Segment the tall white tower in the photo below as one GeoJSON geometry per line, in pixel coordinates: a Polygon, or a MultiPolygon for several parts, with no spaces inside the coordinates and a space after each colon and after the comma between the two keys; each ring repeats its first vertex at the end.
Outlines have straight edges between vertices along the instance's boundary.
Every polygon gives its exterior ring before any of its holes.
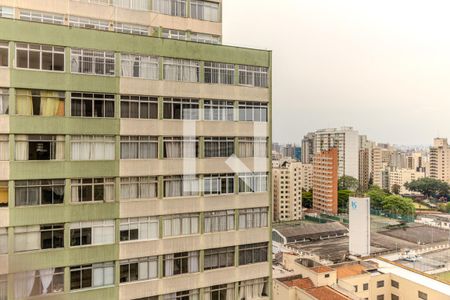
{"type": "Polygon", "coordinates": [[[350,197],[349,202],[349,251],[351,255],[365,256],[370,255],[370,198],[350,197]]]}

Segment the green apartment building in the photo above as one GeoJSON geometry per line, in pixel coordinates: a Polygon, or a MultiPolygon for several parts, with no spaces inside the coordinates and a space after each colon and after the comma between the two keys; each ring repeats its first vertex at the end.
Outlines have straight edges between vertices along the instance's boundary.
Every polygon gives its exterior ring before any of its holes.
{"type": "Polygon", "coordinates": [[[271,202],[269,157],[271,140],[271,52],[221,45],[222,27],[222,0],[0,0],[0,300],[27,299],[228,300],[270,299],[271,256],[270,229],[271,202]]]}

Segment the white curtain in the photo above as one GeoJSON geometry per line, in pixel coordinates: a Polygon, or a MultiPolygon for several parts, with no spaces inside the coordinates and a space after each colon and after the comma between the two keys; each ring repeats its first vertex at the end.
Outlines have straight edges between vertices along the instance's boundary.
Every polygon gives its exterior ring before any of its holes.
{"type": "Polygon", "coordinates": [[[227,230],[234,230],[235,227],[234,222],[234,214],[230,214],[232,215],[228,215],[227,218],[228,219],[227,226],[227,230]]]}
{"type": "Polygon", "coordinates": [[[150,220],[148,227],[149,225],[148,232],[149,232],[148,237],[150,239],[158,239],[159,237],[159,224],[158,220],[150,220]]]}
{"type": "Polygon", "coordinates": [[[130,55],[122,55],[122,56],[121,64],[122,76],[127,77],[132,77],[133,75],[133,62],[134,56],[130,55]]]}
{"type": "Polygon", "coordinates": [[[177,236],[181,235],[181,219],[179,218],[176,218],[172,219],[172,234],[173,236],[177,236]]]}
{"type": "Polygon", "coordinates": [[[16,151],[15,156],[16,154],[16,160],[28,160],[29,155],[29,151],[28,136],[26,135],[17,135],[16,138],[16,142],[15,147],[16,151]]]}
{"type": "Polygon", "coordinates": [[[79,194],[79,190],[78,188],[80,187],[76,186],[74,186],[72,185],[76,183],[73,181],[72,180],[71,195],[71,201],[74,202],[80,202],[79,194]]]}
{"type": "Polygon", "coordinates": [[[42,286],[42,294],[46,294],[49,292],[48,289],[50,285],[53,280],[53,276],[55,271],[55,268],[51,268],[49,269],[45,269],[39,270],[42,286]]]}
{"type": "Polygon", "coordinates": [[[56,152],[55,159],[58,160],[64,160],[65,148],[65,137],[61,135],[57,135],[59,136],[56,136],[56,152]]]}
{"type": "Polygon", "coordinates": [[[164,235],[165,237],[173,235],[172,234],[172,220],[170,219],[165,219],[164,222],[164,235]]]}
{"type": "Polygon", "coordinates": [[[209,216],[204,218],[205,228],[204,227],[205,233],[213,232],[212,229],[212,219],[213,217],[211,216],[209,216]]]}
{"type": "Polygon", "coordinates": [[[0,299],[3,300],[7,300],[8,291],[7,276],[8,275],[0,275],[0,299]]]}
{"type": "Polygon", "coordinates": [[[186,216],[182,218],[182,233],[183,235],[187,235],[191,233],[190,230],[191,230],[190,221],[190,217],[186,217],[186,216]]]}
{"type": "Polygon", "coordinates": [[[37,250],[41,248],[40,241],[41,238],[40,233],[40,228],[39,224],[34,226],[18,227],[15,230],[15,251],[24,251],[37,250]]]}
{"type": "Polygon", "coordinates": [[[140,198],[151,199],[149,198],[154,198],[156,197],[157,183],[155,182],[152,182],[148,183],[141,183],[140,186],[140,198]]]}
{"type": "Polygon", "coordinates": [[[76,55],[77,54],[72,54],[71,57],[71,71],[74,72],[80,73],[81,72],[80,65],[80,56],[76,55]]]}
{"type": "Polygon", "coordinates": [[[15,297],[16,299],[20,299],[28,297],[31,295],[32,289],[34,285],[35,279],[35,271],[28,271],[30,272],[19,273],[14,275],[15,283],[15,297]]]}
{"type": "Polygon", "coordinates": [[[167,276],[172,276],[174,272],[174,254],[168,254],[164,256],[165,260],[164,264],[165,266],[164,275],[167,276]]]}
{"type": "Polygon", "coordinates": [[[142,261],[138,263],[138,279],[140,280],[144,280],[149,278],[149,262],[147,261],[142,261]]]}
{"type": "Polygon", "coordinates": [[[177,197],[182,195],[181,190],[182,192],[182,180],[180,177],[179,179],[175,179],[167,180],[165,183],[165,196],[168,197],[177,197]]]}
{"type": "Polygon", "coordinates": [[[182,142],[180,141],[166,141],[164,144],[167,158],[180,158],[182,155],[182,150],[181,152],[182,146],[182,142]]]}
{"type": "Polygon", "coordinates": [[[158,263],[157,259],[151,259],[148,263],[148,278],[156,278],[158,273],[158,263]]]}
{"type": "Polygon", "coordinates": [[[5,161],[9,160],[9,146],[8,137],[6,136],[0,136],[0,161],[5,161]]]}
{"type": "Polygon", "coordinates": [[[198,272],[198,267],[199,263],[198,258],[198,252],[196,251],[192,251],[194,252],[189,252],[188,267],[188,272],[191,273],[198,272]]]}
{"type": "MultiPolygon", "coordinates": [[[[2,91],[0,88],[0,115],[3,114],[7,114],[8,111],[9,113],[9,96],[1,93],[2,91]]],[[[4,92],[4,89],[3,92],[4,93],[8,93],[6,92],[8,91],[4,92]]]]}
{"type": "Polygon", "coordinates": [[[109,202],[114,201],[115,197],[115,194],[114,183],[111,184],[110,182],[106,181],[105,180],[104,193],[104,201],[109,202]]]}
{"type": "Polygon", "coordinates": [[[235,299],[234,291],[235,293],[234,283],[229,283],[231,284],[227,284],[226,298],[227,300],[230,299],[230,300],[235,299]]]}

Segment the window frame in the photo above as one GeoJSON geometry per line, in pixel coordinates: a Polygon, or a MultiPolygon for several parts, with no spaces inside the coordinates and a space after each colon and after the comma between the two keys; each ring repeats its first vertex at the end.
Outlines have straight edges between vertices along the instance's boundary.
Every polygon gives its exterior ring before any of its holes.
{"type": "Polygon", "coordinates": [[[15,181],[15,206],[19,207],[22,206],[32,206],[55,205],[63,205],[65,197],[65,183],[64,179],[50,179],[48,180],[42,179],[38,180],[21,180],[15,181]],[[19,195],[18,189],[24,189],[26,194],[27,199],[26,203],[30,203],[29,201],[30,191],[31,193],[34,189],[34,193],[38,192],[37,197],[38,197],[37,204],[20,204],[18,199],[19,195]],[[43,194],[45,190],[42,188],[48,188],[52,191],[51,203],[43,203],[43,194]],[[54,188],[59,188],[62,193],[61,199],[54,198],[54,188]]]}
{"type": "Polygon", "coordinates": [[[102,202],[106,203],[115,201],[115,179],[107,177],[97,178],[83,178],[71,179],[71,204],[93,203],[97,203],[102,202]],[[112,199],[105,199],[106,194],[106,187],[112,189],[112,194],[111,192],[112,199]],[[103,187],[101,194],[103,199],[96,199],[97,195],[94,194],[100,192],[98,189],[99,186],[103,187]],[[90,200],[83,200],[84,194],[85,193],[91,194],[90,200]],[[86,189],[83,193],[83,188],[90,188],[90,193],[86,189]],[[76,193],[74,193],[74,189],[78,189],[76,193]],[[74,199],[76,196],[78,200],[74,199]]]}
{"type": "Polygon", "coordinates": [[[233,64],[214,62],[204,62],[204,83],[214,84],[235,85],[234,77],[235,79],[235,65],[233,64]]]}
{"type": "Polygon", "coordinates": [[[147,257],[136,258],[125,260],[121,260],[119,263],[119,269],[120,275],[119,284],[127,283],[132,282],[145,281],[149,280],[158,279],[159,271],[159,263],[158,256],[151,256],[147,257]],[[141,264],[147,264],[146,270],[147,276],[145,277],[141,277],[141,273],[142,269],[141,264]],[[135,270],[137,274],[133,277],[132,273],[133,270],[135,270]],[[151,272],[153,263],[156,268],[151,272]],[[123,277],[124,273],[127,273],[125,278],[123,277]]]}
{"type": "Polygon", "coordinates": [[[234,137],[204,137],[204,158],[218,158],[229,157],[235,154],[235,141],[234,137]]]}
{"type": "Polygon", "coordinates": [[[235,246],[230,246],[232,247],[228,247],[209,249],[204,249],[204,271],[224,268],[231,267],[235,267],[235,246]],[[208,263],[212,265],[207,266],[208,263]],[[211,260],[211,262],[208,262],[208,260],[211,260]]]}
{"type": "Polygon", "coordinates": [[[105,51],[88,49],[76,48],[70,48],[70,56],[71,60],[70,71],[73,74],[94,75],[99,76],[103,76],[114,77],[116,74],[115,69],[116,65],[115,58],[115,53],[110,51],[105,51]],[[75,66],[75,62],[78,66],[78,71],[75,66]],[[103,66],[102,67],[101,73],[100,70],[99,66],[103,66]]]}
{"type": "Polygon", "coordinates": [[[264,262],[268,262],[268,245],[267,241],[262,243],[257,243],[251,244],[239,245],[239,266],[264,262]]]}
{"type": "Polygon", "coordinates": [[[25,43],[17,42],[15,45],[15,68],[19,69],[32,70],[52,72],[64,73],[66,68],[65,63],[65,51],[64,47],[51,45],[30,43],[25,43]],[[43,61],[44,53],[51,54],[51,69],[43,69],[43,61]],[[31,52],[32,53],[39,55],[39,67],[31,67],[30,56],[31,52]],[[18,65],[21,64],[19,52],[26,52],[27,59],[26,67],[20,66],[18,65]],[[55,63],[56,55],[63,56],[58,59],[62,61],[62,69],[56,69],[55,63]],[[43,48],[51,48],[50,50],[43,48]]]}
{"type": "Polygon", "coordinates": [[[137,241],[148,240],[156,240],[160,238],[160,231],[159,233],[160,222],[159,217],[155,217],[140,217],[128,218],[120,219],[119,232],[119,242],[122,243],[137,241]],[[147,229],[146,227],[147,234],[146,238],[142,238],[141,231],[141,225],[145,225],[146,223],[147,229]],[[157,233],[156,237],[150,237],[150,227],[156,225],[156,233],[157,233]],[[136,230],[135,234],[131,233],[136,230]]]}
{"type": "Polygon", "coordinates": [[[120,136],[120,160],[141,160],[158,159],[159,142],[157,136],[120,136]],[[153,151],[155,155],[147,157],[144,155],[146,151],[143,151],[142,147],[148,146],[147,151],[150,155],[153,151]],[[137,145],[136,148],[137,153],[132,153],[130,149],[131,145],[137,145]],[[129,154],[125,156],[126,152],[124,150],[128,146],[129,154]]]}
{"type": "Polygon", "coordinates": [[[10,63],[10,52],[9,43],[6,41],[0,40],[0,52],[3,48],[3,53],[6,48],[6,64],[3,64],[1,59],[0,61],[0,68],[8,68],[10,63]]]}
{"type": "Polygon", "coordinates": [[[208,174],[204,175],[203,180],[203,192],[205,197],[211,196],[222,195],[227,195],[235,193],[235,178],[234,174],[208,174]]]}
{"type": "Polygon", "coordinates": [[[115,95],[106,93],[95,93],[75,92],[71,92],[70,100],[71,102],[71,109],[70,116],[80,118],[103,118],[110,119],[115,118],[115,95]],[[102,107],[100,112],[98,108],[99,104],[102,107]],[[78,108],[79,109],[79,113],[75,110],[78,108]],[[90,109],[90,115],[88,113],[90,109]],[[74,104],[76,103],[78,107],[74,104]]]}
{"type": "Polygon", "coordinates": [[[151,96],[127,95],[121,95],[120,102],[120,110],[121,114],[120,118],[131,119],[158,119],[158,98],[151,96]],[[137,116],[134,116],[133,109],[133,105],[135,110],[137,109],[137,116]],[[143,114],[146,113],[148,117],[143,114]],[[145,109],[146,104],[148,107],[145,109]],[[127,111],[127,114],[124,112],[127,111]]]}

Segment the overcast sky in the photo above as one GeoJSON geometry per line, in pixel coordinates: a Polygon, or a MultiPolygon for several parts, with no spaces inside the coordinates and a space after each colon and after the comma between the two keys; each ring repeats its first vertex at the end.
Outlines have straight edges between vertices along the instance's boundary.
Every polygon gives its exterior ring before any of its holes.
{"type": "Polygon", "coordinates": [[[408,145],[428,145],[435,136],[450,137],[450,0],[379,0],[375,1],[343,0],[224,0],[223,24],[224,44],[228,44],[273,50],[273,140],[281,142],[300,142],[306,132],[321,128],[345,126],[353,126],[374,141],[408,145]]]}

